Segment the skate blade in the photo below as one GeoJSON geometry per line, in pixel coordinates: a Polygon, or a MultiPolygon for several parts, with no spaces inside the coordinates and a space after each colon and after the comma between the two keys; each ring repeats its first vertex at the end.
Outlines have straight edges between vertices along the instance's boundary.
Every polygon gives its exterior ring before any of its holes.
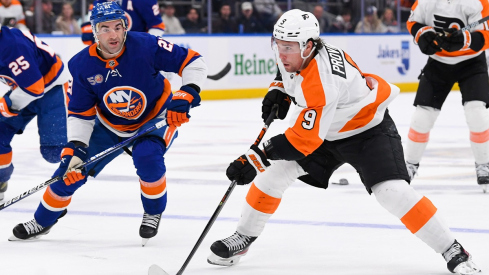
{"type": "Polygon", "coordinates": [[[148,275],[170,275],[166,272],[161,268],[158,265],[154,264],[150,266],[148,271],[148,275]]]}
{"type": "Polygon", "coordinates": [[[16,237],[13,235],[7,239],[10,241],[33,241],[39,239],[42,235],[46,235],[44,234],[40,235],[37,235],[33,237],[26,239],[20,239],[16,237]]]}
{"type": "Polygon", "coordinates": [[[210,253],[212,254],[208,256],[207,261],[210,264],[222,266],[232,266],[238,263],[239,262],[241,257],[245,255],[246,255],[246,253],[244,254],[235,255],[235,256],[228,258],[222,258],[218,256],[213,253],[210,253]]]}
{"type": "Polygon", "coordinates": [[[142,238],[142,247],[143,247],[148,243],[149,239],[150,238],[142,238]]]}
{"type": "Polygon", "coordinates": [[[489,184],[482,184],[481,186],[484,194],[485,192],[486,194],[488,187],[489,184]]]}
{"type": "Polygon", "coordinates": [[[476,274],[481,272],[481,269],[479,268],[469,259],[469,261],[464,262],[460,264],[454,269],[454,273],[458,274],[459,275],[469,275],[476,274]]]}

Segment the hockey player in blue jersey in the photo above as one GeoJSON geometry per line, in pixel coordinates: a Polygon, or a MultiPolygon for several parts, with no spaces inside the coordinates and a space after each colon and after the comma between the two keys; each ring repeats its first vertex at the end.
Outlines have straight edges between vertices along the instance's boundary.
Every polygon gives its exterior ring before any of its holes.
{"type": "Polygon", "coordinates": [[[168,125],[137,139],[131,145],[133,162],[139,177],[142,204],[145,211],[140,229],[140,235],[143,239],[143,245],[157,233],[161,215],[166,206],[167,198],[164,155],[177,135],[177,127],[188,121],[190,108],[198,106],[200,102],[199,90],[206,78],[207,68],[202,57],[195,51],[183,48],[150,34],[126,31],[127,21],[123,11],[116,2],[105,2],[95,5],[90,19],[97,43],[84,49],[73,57],[68,64],[73,80],[72,88],[69,92],[68,117],[67,123],[69,143],[65,147],[62,154],[62,162],[55,174],[63,177],[64,181],[58,181],[48,187],[31,221],[15,226],[11,240],[24,240],[34,238],[48,233],[51,228],[65,213],[74,192],[87,181],[86,175],[97,176],[106,165],[122,153],[122,149],[111,154],[83,170],[73,168],[92,156],[149,127],[165,119],[168,125]],[[172,95],[169,82],[158,72],[161,70],[177,73],[182,77],[182,87],[172,95]]]}
{"type": "MultiPolygon", "coordinates": [[[[156,36],[161,36],[164,34],[165,26],[160,15],[159,6],[157,0],[94,0],[93,6],[99,3],[110,1],[114,1],[118,3],[125,12],[128,23],[128,31],[147,32],[156,36]]],[[[91,22],[82,23],[82,42],[87,45],[92,45],[95,40],[91,28],[91,22]]]]}
{"type": "Polygon", "coordinates": [[[51,48],[29,32],[3,26],[0,30],[0,200],[2,200],[14,168],[12,161],[12,152],[11,142],[15,134],[21,134],[32,119],[37,116],[37,122],[40,139],[40,151],[43,158],[50,163],[56,163],[60,161],[59,155],[64,145],[67,141],[66,134],[66,109],[64,87],[68,87],[70,76],[62,61],[51,48]]]}

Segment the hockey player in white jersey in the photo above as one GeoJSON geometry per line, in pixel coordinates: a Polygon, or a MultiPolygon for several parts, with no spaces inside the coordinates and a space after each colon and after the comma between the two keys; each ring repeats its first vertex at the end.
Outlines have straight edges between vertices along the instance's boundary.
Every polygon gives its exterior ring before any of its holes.
{"type": "Polygon", "coordinates": [[[402,221],[409,230],[438,253],[442,254],[450,271],[460,274],[473,274],[479,272],[479,268],[472,262],[471,255],[457,242],[431,201],[417,192],[408,184],[409,178],[404,159],[401,140],[394,123],[387,111],[387,105],[399,94],[399,89],[378,76],[362,72],[347,53],[336,47],[323,42],[319,37],[319,23],[311,13],[295,9],[283,14],[274,27],[272,44],[280,72],[263,100],[262,112],[263,118],[268,116],[274,103],[279,105],[278,118],[285,118],[291,100],[296,104],[289,129],[265,142],[264,150],[252,145],[249,151],[230,164],[226,172],[229,180],[236,180],[240,186],[252,182],[235,234],[213,243],[208,263],[227,266],[237,263],[264,229],[266,222],[278,208],[285,190],[298,178],[313,186],[326,188],[331,174],[344,163],[349,163],[356,169],[368,192],[374,194],[380,205],[402,221]],[[272,165],[268,160],[274,160],[272,165]]]}
{"type": "Polygon", "coordinates": [[[421,73],[419,85],[414,102],[416,109],[411,121],[406,150],[406,162],[411,179],[416,174],[424,151],[427,145],[430,133],[445,101],[454,84],[458,82],[462,97],[462,102],[468,127],[470,132],[470,143],[474,157],[478,184],[485,190],[489,184],[489,114],[487,110],[489,101],[489,83],[485,51],[489,46],[489,28],[487,22],[476,27],[472,31],[454,32],[489,15],[489,2],[485,0],[418,0],[412,7],[412,12],[407,23],[408,29],[413,36],[421,51],[429,57],[427,63],[421,73]]]}

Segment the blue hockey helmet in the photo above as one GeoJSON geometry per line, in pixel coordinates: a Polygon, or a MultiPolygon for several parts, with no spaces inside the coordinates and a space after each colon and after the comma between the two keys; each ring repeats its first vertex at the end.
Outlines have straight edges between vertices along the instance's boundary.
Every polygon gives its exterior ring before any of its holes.
{"type": "Polygon", "coordinates": [[[128,22],[124,12],[117,2],[108,1],[110,2],[104,2],[96,4],[93,8],[90,18],[91,25],[94,32],[96,31],[96,25],[102,22],[117,20],[119,19],[124,22],[124,27],[127,28],[128,26],[128,22]]]}

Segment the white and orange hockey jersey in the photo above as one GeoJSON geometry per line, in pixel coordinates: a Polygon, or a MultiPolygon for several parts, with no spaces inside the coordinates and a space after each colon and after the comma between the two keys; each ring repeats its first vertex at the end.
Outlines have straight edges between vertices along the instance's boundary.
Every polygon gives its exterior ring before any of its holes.
{"type": "Polygon", "coordinates": [[[10,26],[11,25],[22,30],[27,30],[24,13],[23,10],[21,3],[17,0],[13,0],[9,6],[8,7],[4,6],[0,3],[0,24],[6,25],[10,26]],[[10,24],[10,20],[14,20],[14,24],[10,24]]]}
{"type": "Polygon", "coordinates": [[[282,137],[278,136],[271,140],[274,144],[276,152],[287,160],[298,159],[293,157],[284,157],[286,155],[307,156],[317,149],[325,140],[332,141],[347,138],[365,131],[377,125],[383,120],[385,111],[388,105],[400,92],[400,88],[388,83],[379,76],[363,73],[348,54],[340,49],[328,44],[324,46],[305,69],[298,73],[290,73],[286,72],[282,62],[277,57],[277,64],[282,75],[285,92],[295,98],[296,106],[292,114],[290,126],[282,137]],[[284,142],[291,144],[298,152],[292,153],[278,152],[291,146],[280,146],[276,147],[284,142]],[[285,135],[287,142],[283,140],[285,135]],[[283,139],[280,141],[275,138],[283,139]]]}
{"type": "MultiPolygon", "coordinates": [[[[460,29],[489,15],[489,0],[418,0],[413,4],[411,14],[407,23],[407,27],[410,33],[415,36],[419,29],[425,26],[431,26],[438,32],[442,33],[443,29],[454,28],[460,29]]],[[[453,52],[442,51],[430,56],[432,58],[440,62],[447,64],[456,64],[462,61],[470,59],[479,55],[485,50],[489,48],[489,26],[487,22],[479,25],[471,30],[471,32],[480,32],[485,40],[484,45],[480,51],[475,51],[470,49],[453,52]]]]}

